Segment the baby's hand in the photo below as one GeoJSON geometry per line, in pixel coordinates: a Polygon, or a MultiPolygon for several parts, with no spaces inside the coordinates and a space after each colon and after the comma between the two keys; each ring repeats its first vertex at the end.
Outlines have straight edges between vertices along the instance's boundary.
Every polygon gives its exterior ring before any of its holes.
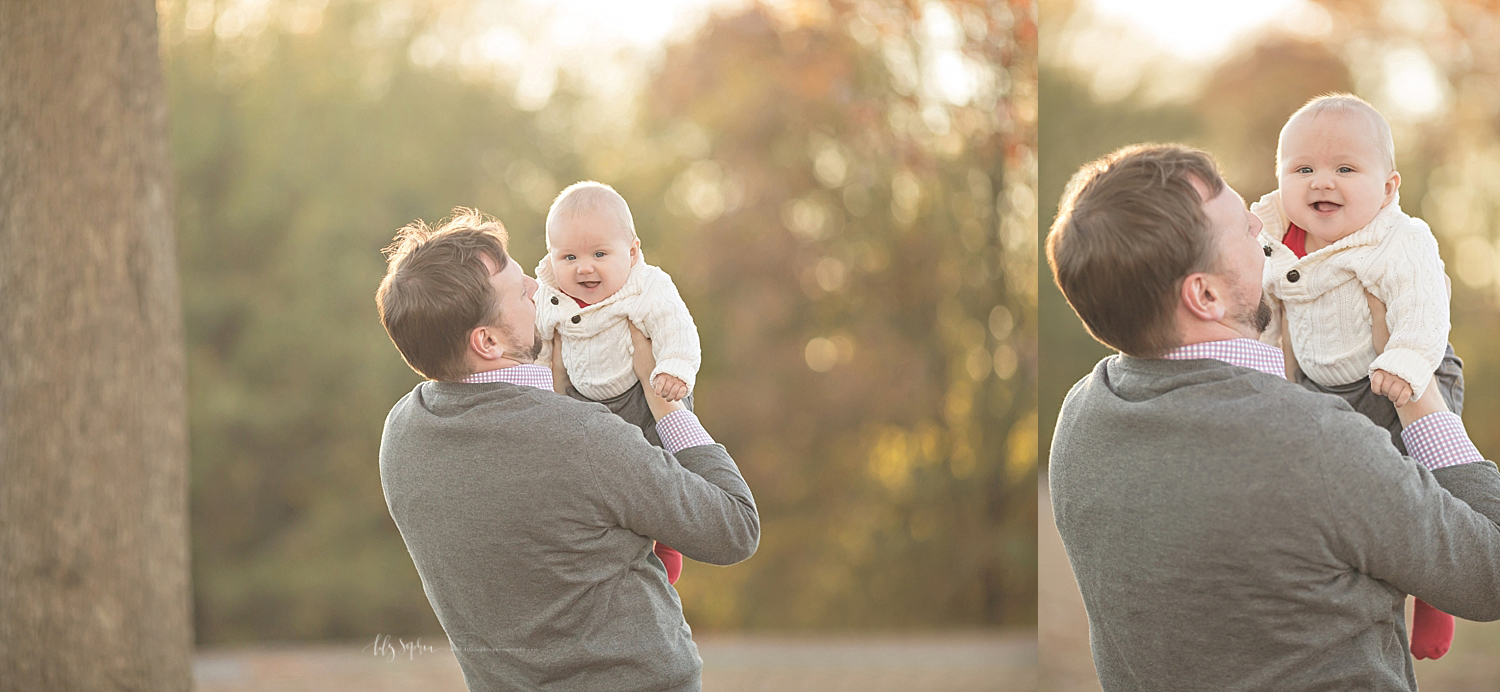
{"type": "Polygon", "coordinates": [[[667,373],[660,373],[653,378],[652,385],[656,393],[663,399],[669,402],[674,402],[685,398],[688,393],[688,387],[684,381],[667,373]]]}
{"type": "Polygon", "coordinates": [[[1411,385],[1401,378],[1383,370],[1377,369],[1372,374],[1370,378],[1370,385],[1373,393],[1388,397],[1396,407],[1404,406],[1410,400],[1413,392],[1411,385]]]}

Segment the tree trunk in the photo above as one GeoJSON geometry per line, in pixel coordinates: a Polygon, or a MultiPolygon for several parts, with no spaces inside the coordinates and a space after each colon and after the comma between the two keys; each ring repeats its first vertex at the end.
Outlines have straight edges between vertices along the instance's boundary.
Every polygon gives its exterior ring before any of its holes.
{"type": "Polygon", "coordinates": [[[171,211],[172,198],[165,91],[159,56],[156,12],[152,0],[0,0],[0,690],[189,690],[192,646],[188,550],[184,352],[171,211]]]}

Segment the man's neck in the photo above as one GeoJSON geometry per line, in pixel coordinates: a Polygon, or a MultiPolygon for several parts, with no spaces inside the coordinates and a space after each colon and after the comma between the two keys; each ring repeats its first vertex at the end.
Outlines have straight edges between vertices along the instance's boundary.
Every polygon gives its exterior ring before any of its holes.
{"type": "Polygon", "coordinates": [[[1277,348],[1253,339],[1238,336],[1225,340],[1180,345],[1160,357],[1166,360],[1212,359],[1233,365],[1250,368],[1280,378],[1286,378],[1284,354],[1277,348]]]}
{"type": "Polygon", "coordinates": [[[1258,335],[1247,333],[1228,324],[1217,322],[1206,322],[1196,321],[1186,325],[1180,325],[1179,330],[1180,335],[1179,346],[1185,346],[1200,343],[1223,341],[1240,338],[1256,339],[1258,335]]]}
{"type": "Polygon", "coordinates": [[[503,357],[494,359],[486,359],[472,358],[469,364],[469,374],[484,372],[509,368],[525,364],[533,364],[529,361],[522,361],[508,357],[503,357]]]}

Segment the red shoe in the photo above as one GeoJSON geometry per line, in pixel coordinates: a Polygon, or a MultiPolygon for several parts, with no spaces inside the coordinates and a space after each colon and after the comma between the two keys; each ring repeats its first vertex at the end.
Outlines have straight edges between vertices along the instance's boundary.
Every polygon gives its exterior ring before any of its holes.
{"type": "Polygon", "coordinates": [[[1449,651],[1454,633],[1454,617],[1416,598],[1410,640],[1412,654],[1417,659],[1439,659],[1449,651]]]}

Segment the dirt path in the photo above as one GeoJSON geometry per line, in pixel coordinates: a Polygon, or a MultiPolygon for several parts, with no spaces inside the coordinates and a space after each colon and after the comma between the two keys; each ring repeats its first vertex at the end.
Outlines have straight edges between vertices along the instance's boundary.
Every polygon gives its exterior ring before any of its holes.
{"type": "MultiPolygon", "coordinates": [[[[933,692],[1036,691],[1037,643],[1032,631],[884,636],[704,635],[696,637],[704,663],[704,688],[707,692],[798,691],[839,692],[933,692]]],[[[322,692],[332,689],[357,689],[367,692],[421,690],[433,692],[465,692],[462,675],[445,642],[405,642],[392,638],[378,656],[373,636],[369,643],[263,646],[199,651],[194,668],[198,692],[322,692]]]]}

